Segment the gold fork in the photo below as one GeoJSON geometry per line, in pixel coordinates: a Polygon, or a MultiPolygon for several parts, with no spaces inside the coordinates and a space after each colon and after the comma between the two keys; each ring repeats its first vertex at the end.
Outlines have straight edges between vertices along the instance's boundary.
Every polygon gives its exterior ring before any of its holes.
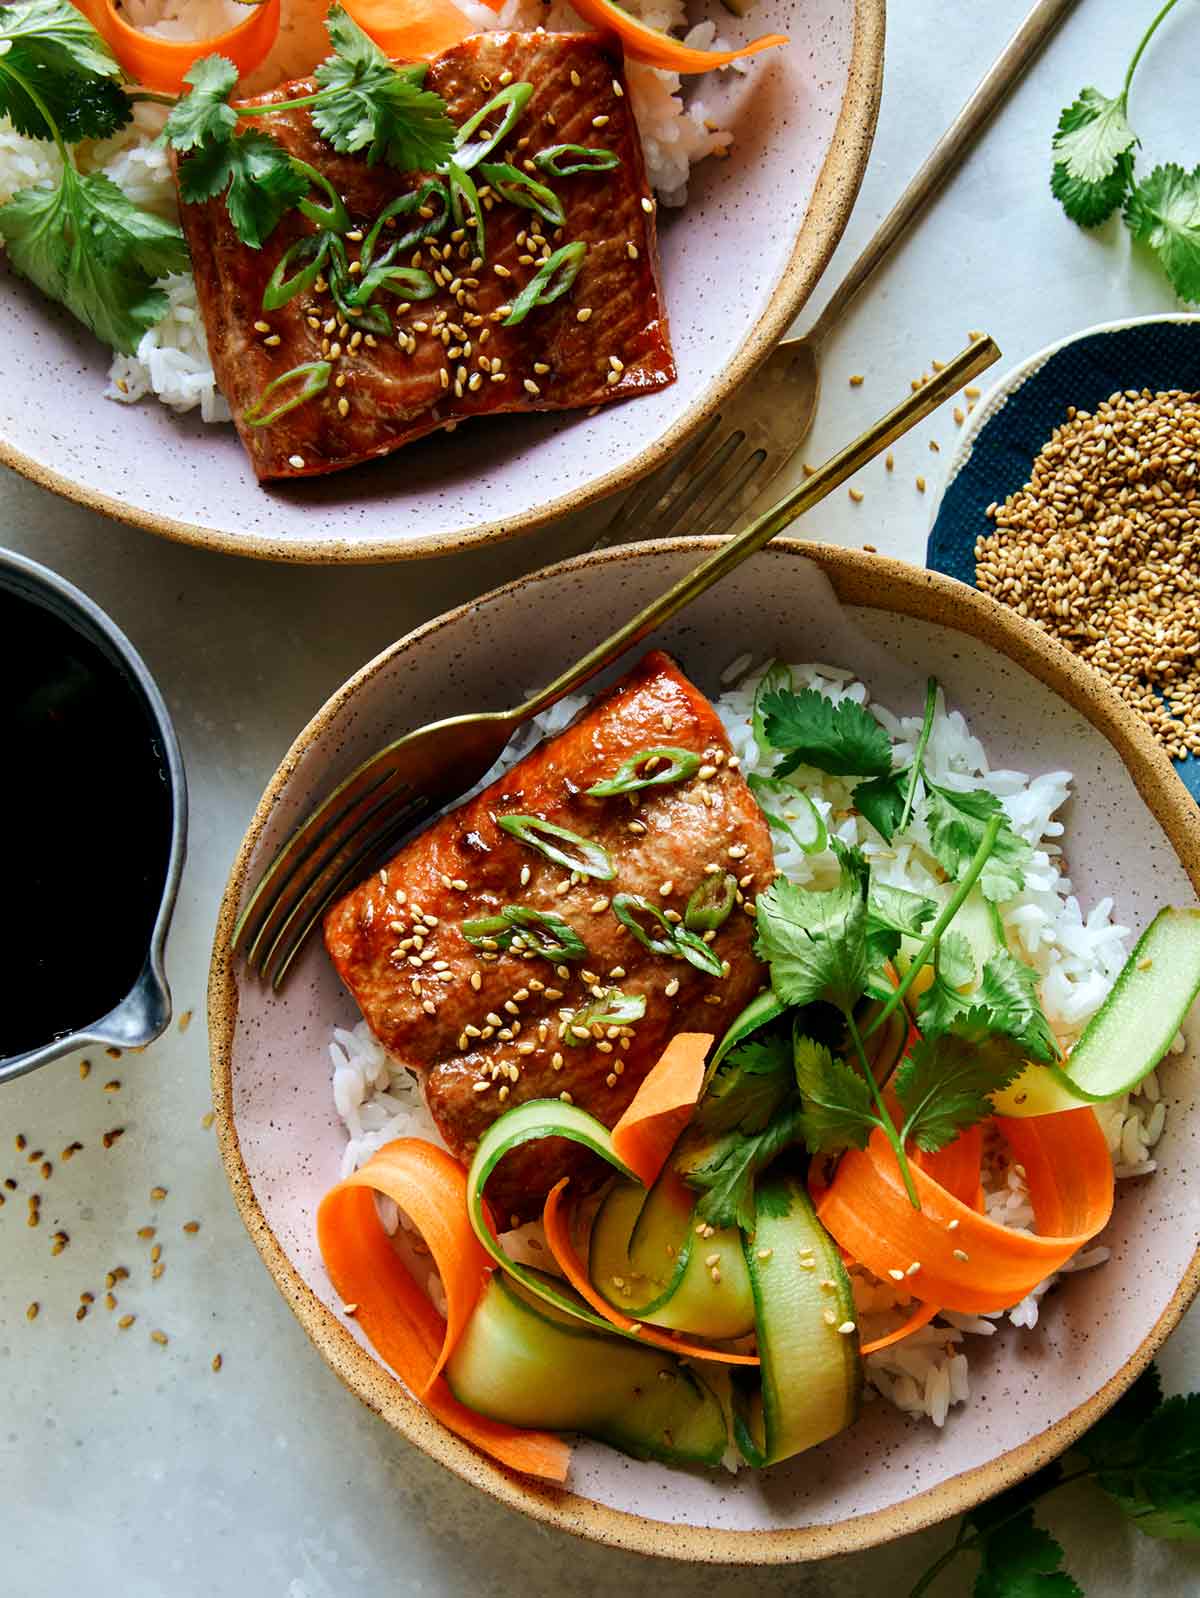
{"type": "Polygon", "coordinates": [[[354,880],[364,874],[422,820],[472,786],[492,766],[517,728],[577,689],[684,608],[996,360],[1001,352],[989,337],[967,347],[918,392],[914,392],[737,536],[727,541],[657,599],[530,699],[506,711],[455,716],[417,729],[375,754],[334,790],[284,844],[252,892],[234,931],[233,951],[244,953],[248,967],[278,988],[309,935],[329,905],[354,880]]]}

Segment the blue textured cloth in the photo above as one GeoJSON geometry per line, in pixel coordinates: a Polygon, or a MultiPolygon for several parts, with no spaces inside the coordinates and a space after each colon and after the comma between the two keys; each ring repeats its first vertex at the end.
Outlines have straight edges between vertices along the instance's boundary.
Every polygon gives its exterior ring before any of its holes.
{"type": "MultiPolygon", "coordinates": [[[[1035,457],[1055,428],[1065,420],[1068,405],[1090,410],[1121,388],[1200,391],[1200,322],[1148,322],[1076,341],[1055,353],[982,425],[969,457],[945,492],[927,545],[927,565],[975,587],[975,547],[977,538],[991,529],[985,510],[992,501],[1002,502],[1027,481],[1035,457]]],[[[1200,760],[1192,757],[1174,764],[1192,795],[1200,799],[1200,760]]]]}

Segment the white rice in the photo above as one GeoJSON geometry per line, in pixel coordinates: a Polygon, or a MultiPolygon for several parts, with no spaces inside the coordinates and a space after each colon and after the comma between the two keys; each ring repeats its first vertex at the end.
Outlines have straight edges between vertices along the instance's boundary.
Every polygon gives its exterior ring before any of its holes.
{"type": "MultiPolygon", "coordinates": [[[[226,423],[231,415],[216,386],[192,276],[185,274],[163,280],[171,308],[162,321],[144,336],[134,356],[117,355],[111,364],[106,397],[130,405],[150,394],[179,414],[199,407],[203,422],[226,423]]],[[[709,155],[725,153],[733,134],[717,126],[701,94],[691,89],[685,102],[680,76],[629,62],[627,69],[630,99],[641,132],[649,179],[663,204],[674,207],[685,203],[690,166],[709,155]]],[[[176,191],[166,150],[157,142],[166,114],[160,107],[137,107],[134,122],[115,139],[76,151],[81,169],[103,171],[136,202],[177,222],[176,191]]],[[[244,84],[253,93],[306,73],[327,53],[326,0],[282,0],[280,34],[268,60],[244,84]]],[[[237,0],[125,0],[126,19],[148,33],[171,39],[204,38],[223,32],[245,20],[245,6],[237,0]]],[[[7,118],[0,118],[0,205],[20,188],[56,181],[61,165],[51,144],[17,135],[7,118]]],[[[458,0],[464,13],[483,28],[586,31],[588,26],[564,0],[508,0],[499,16],[475,0],[458,0]]],[[[659,28],[677,30],[687,25],[684,0],[626,0],[626,8],[659,28]]],[[[685,34],[685,42],[703,49],[725,44],[712,22],[701,22],[685,34]]]]}
{"type": "MultiPolygon", "coordinates": [[[[983,788],[999,797],[1014,827],[1035,850],[1022,893],[999,908],[1011,948],[1039,972],[1042,1004],[1060,1042],[1072,1043],[1103,1001],[1127,957],[1131,930],[1113,921],[1113,899],[1106,897],[1085,914],[1072,890],[1059,843],[1064,826],[1053,818],[1070,793],[1071,773],[1061,771],[1035,775],[991,768],[984,749],[961,715],[939,700],[924,762],[932,778],[951,789],[983,788]]],[[[1038,1324],[1041,1300],[1057,1279],[1056,1274],[1008,1311],[976,1316],[943,1312],[923,1329],[864,1361],[869,1396],[879,1394],[907,1413],[943,1426],[951,1408],[969,1402],[969,1338],[994,1336],[1006,1323],[1029,1331],[1038,1324]]],[[[335,1105],[348,1133],[341,1174],[357,1169],[383,1143],[405,1135],[442,1141],[409,1072],[395,1066],[362,1020],[352,1031],[338,1028],[330,1047],[335,1105]]],[[[923,825],[916,821],[889,845],[848,804],[854,783],[801,767],[789,780],[812,800],[833,836],[863,849],[881,880],[917,891],[939,881],[923,825]]],[[[1119,1180],[1149,1175],[1157,1167],[1151,1152],[1164,1131],[1166,1112],[1157,1071],[1149,1073],[1135,1092],[1097,1107],[1119,1180]]],[[[754,740],[750,714],[761,669],[745,677],[753,657],[743,655],[721,674],[728,687],[714,703],[745,773],[770,772],[775,760],[764,760],[754,740]]],[[[1008,1226],[1032,1232],[1034,1219],[1023,1176],[998,1139],[985,1161],[984,1184],[988,1217],[1008,1226]]],[[[856,1268],[851,1276],[865,1339],[881,1334],[909,1314],[913,1302],[903,1291],[856,1268]]],[[[575,695],[518,731],[501,759],[472,792],[481,790],[543,738],[563,730],[587,701],[575,695]]],[[[831,887],[839,871],[832,851],[812,856],[773,833],[776,868],[801,886],[831,887]]],[[[867,704],[869,690],[848,672],[826,664],[793,666],[797,687],[813,687],[835,702],[846,697],[867,704]]],[[[892,737],[898,760],[909,758],[921,727],[921,715],[899,717],[873,701],[870,708],[892,737]]],[[[1058,1274],[1095,1268],[1109,1259],[1109,1248],[1094,1240],[1058,1274]]],[[[1182,1034],[1172,1052],[1184,1049],[1182,1034]]]]}

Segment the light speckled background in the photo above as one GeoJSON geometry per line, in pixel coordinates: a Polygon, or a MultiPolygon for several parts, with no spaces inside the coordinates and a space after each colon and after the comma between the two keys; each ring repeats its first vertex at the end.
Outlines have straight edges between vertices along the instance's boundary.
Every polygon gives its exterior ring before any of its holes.
{"type": "MultiPolygon", "coordinates": [[[[685,1598],[699,1583],[715,1598],[753,1590],[767,1598],[902,1594],[947,1540],[938,1529],[887,1548],[789,1572],[692,1571],[590,1547],[531,1525],[470,1492],[384,1429],[338,1386],[283,1306],[233,1212],[212,1139],[199,1125],[209,1099],[204,1031],[200,1014],[190,1029],[117,1064],[98,1056],[85,1084],[70,1060],[11,1086],[0,1095],[0,1172],[30,1187],[11,1140],[20,1130],[57,1160],[38,1231],[25,1227],[23,1194],[0,1211],[0,1524],[3,1598],[88,1592],[125,1598],[414,1598],[587,1592],[601,1598],[685,1598]],[[125,1334],[102,1307],[74,1322],[80,1291],[103,1292],[103,1271],[121,1262],[134,1271],[120,1304],[139,1318],[125,1334]],[[137,1227],[157,1223],[168,1271],[153,1284],[137,1227]],[[63,1256],[49,1257],[50,1233],[62,1224],[73,1239],[63,1256]],[[88,1147],[66,1167],[56,1157],[73,1137],[88,1147]],[[127,1134],[106,1154],[99,1135],[120,1124],[127,1134]],[[148,1342],[152,1326],[171,1334],[166,1350],[148,1342]],[[172,1190],[161,1206],[148,1200],[155,1182],[172,1190]],[[33,1298],[44,1307],[32,1326],[23,1312],[33,1298]],[[203,1223],[195,1239],[179,1230],[192,1217],[203,1223]],[[213,1376],[208,1361],[219,1348],[226,1367],[213,1376]]],[[[561,529],[451,563],[344,572],[260,567],[170,547],[68,507],[12,477],[0,478],[0,539],[62,570],[111,610],[149,659],[176,717],[193,788],[191,848],[169,960],[179,1010],[201,1009],[208,940],[227,863],[260,789],[298,726],[360,662],[421,619],[581,543],[580,531],[561,529]]],[[[805,455],[818,461],[900,393],[932,356],[953,353],[970,327],[987,326],[1013,360],[1082,324],[1173,305],[1152,268],[1130,260],[1124,238],[1080,236],[1057,216],[1045,192],[1045,144],[1059,107],[1085,81],[1116,84],[1136,26],[1118,0],[1086,0],[954,187],[827,351],[825,407],[805,455]]],[[[895,6],[879,142],[841,260],[848,261],[1024,10],[1023,0],[957,10],[923,0],[895,6]]],[[[1200,1554],[1136,1538],[1087,1491],[1070,1488],[1046,1517],[1070,1549],[1072,1570],[1091,1598],[1200,1591],[1200,1554]]],[[[812,520],[824,537],[921,559],[931,502],[912,486],[916,472],[938,481],[929,437],[948,443],[954,424],[946,417],[899,446],[893,480],[877,465],[862,473],[863,504],[839,497],[812,520]]],[[[1149,61],[1145,90],[1132,106],[1150,161],[1198,156],[1184,92],[1199,23],[1184,11],[1149,61]]],[[[1169,1389],[1198,1384],[1200,1321],[1194,1312],[1162,1357],[1169,1389]]],[[[969,1592],[966,1564],[935,1592],[969,1592]]]]}

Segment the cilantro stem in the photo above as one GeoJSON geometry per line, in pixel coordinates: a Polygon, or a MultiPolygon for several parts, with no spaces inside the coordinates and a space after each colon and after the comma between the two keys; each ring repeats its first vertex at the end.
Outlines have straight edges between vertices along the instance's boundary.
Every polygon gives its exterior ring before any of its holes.
{"type": "Polygon", "coordinates": [[[914,752],[911,771],[902,815],[895,832],[902,832],[911,818],[918,779],[921,773],[924,756],[931,734],[936,705],[938,686],[937,680],[931,676],[927,682],[926,697],[923,722],[914,752]]]}
{"type": "Polygon", "coordinates": [[[274,102],[257,106],[233,106],[239,117],[245,117],[272,114],[281,111],[305,107],[318,103],[329,96],[331,90],[322,90],[306,96],[280,102],[274,102]]]}
{"type": "Polygon", "coordinates": [[[968,1522],[965,1516],[961,1522],[955,1541],[926,1571],[911,1590],[908,1598],[921,1598],[942,1571],[962,1552],[970,1550],[1023,1514],[1030,1506],[1061,1487],[1096,1474],[1092,1468],[1084,1468],[1062,1476],[1031,1498],[1022,1500],[1010,1513],[999,1520],[991,1523],[985,1529],[965,1536],[968,1522]]]}
{"type": "Polygon", "coordinates": [[[127,91],[127,97],[131,103],[149,103],[173,107],[179,103],[180,96],[140,88],[127,91]]]}
{"type": "Polygon", "coordinates": [[[947,927],[961,908],[967,896],[982,872],[993,849],[1000,829],[1006,818],[1001,812],[992,816],[986,824],[980,843],[965,873],[913,959],[907,972],[866,1031],[865,1037],[870,1037],[903,1001],[921,969],[924,967],[947,927]]]}
{"type": "Polygon", "coordinates": [[[1179,1],[1177,0],[1167,0],[1155,16],[1144,34],[1133,56],[1126,73],[1123,85],[1121,97],[1123,108],[1127,109],[1127,102],[1134,74],[1150,41],[1162,22],[1179,1]]]}
{"type": "Polygon", "coordinates": [[[851,1010],[846,1010],[845,1015],[851,1038],[854,1044],[861,1070],[872,1092],[877,1107],[879,1124],[893,1149],[909,1200],[914,1208],[920,1212],[921,1207],[904,1147],[883,1097],[882,1091],[866,1057],[862,1038],[851,1010]]]}

